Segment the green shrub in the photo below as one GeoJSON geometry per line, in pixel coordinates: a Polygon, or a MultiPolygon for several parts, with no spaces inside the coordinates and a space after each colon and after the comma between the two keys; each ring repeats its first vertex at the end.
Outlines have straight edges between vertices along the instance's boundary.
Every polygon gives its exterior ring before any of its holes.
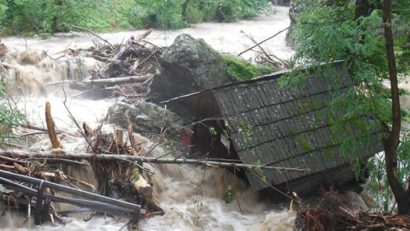
{"type": "Polygon", "coordinates": [[[201,0],[203,1],[199,1],[199,5],[201,10],[203,14],[203,21],[211,21],[216,20],[216,14],[218,6],[217,2],[218,2],[217,0],[213,1],[205,1],[201,0]]]}
{"type": "Polygon", "coordinates": [[[186,22],[192,24],[202,22],[204,17],[203,11],[201,9],[200,2],[198,1],[187,0],[185,4],[185,8],[184,13],[186,22]]]}
{"type": "Polygon", "coordinates": [[[1,23],[7,28],[6,31],[12,34],[29,32],[46,33],[50,33],[70,30],[71,25],[75,25],[92,29],[98,29],[108,27],[109,25],[103,17],[104,12],[100,12],[98,8],[100,6],[96,1],[60,0],[40,0],[36,1],[26,0],[6,0],[3,6],[5,9],[4,13],[1,17],[1,23]]]}
{"type": "Polygon", "coordinates": [[[262,0],[255,0],[253,1],[242,1],[242,6],[241,17],[244,18],[257,17],[261,10],[266,9],[269,5],[268,6],[268,1],[262,0]]]}
{"type": "Polygon", "coordinates": [[[130,1],[134,3],[132,4],[131,4],[127,7],[123,7],[121,12],[119,14],[125,18],[127,20],[128,24],[129,27],[138,28],[143,28],[144,26],[143,22],[141,17],[143,10],[140,5],[135,4],[135,1],[133,0],[130,1]]]}
{"type": "Polygon", "coordinates": [[[240,4],[241,0],[220,0],[219,4],[218,5],[216,15],[216,19],[219,21],[232,22],[236,20],[240,14],[241,7],[240,4]]]}
{"type": "Polygon", "coordinates": [[[17,109],[12,102],[8,100],[5,94],[5,90],[3,85],[0,81],[0,127],[1,133],[0,138],[2,143],[4,138],[7,138],[8,134],[10,131],[10,129],[18,125],[23,121],[24,117],[24,115],[19,111],[17,109]]]}
{"type": "Polygon", "coordinates": [[[182,12],[182,8],[183,0],[153,0],[149,1],[143,0],[136,0],[137,4],[143,9],[144,9],[141,16],[143,23],[145,27],[166,28],[172,28],[174,29],[183,27],[187,24],[183,21],[182,12]]]}
{"type": "Polygon", "coordinates": [[[230,22],[234,21],[239,18],[248,18],[257,16],[261,10],[266,8],[269,6],[268,1],[264,0],[254,0],[250,1],[246,0],[218,0],[217,3],[216,15],[215,17],[217,21],[221,21],[230,22]]]}

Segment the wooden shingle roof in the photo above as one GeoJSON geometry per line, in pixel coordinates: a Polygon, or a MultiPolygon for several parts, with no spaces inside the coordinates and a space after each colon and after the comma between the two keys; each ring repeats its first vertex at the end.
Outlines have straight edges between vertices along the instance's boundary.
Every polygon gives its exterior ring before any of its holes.
{"type": "MultiPolygon", "coordinates": [[[[361,136],[360,132],[355,132],[351,134],[334,134],[330,128],[329,111],[329,103],[336,97],[346,93],[352,86],[348,73],[343,68],[339,67],[338,74],[333,78],[312,75],[308,77],[303,86],[292,88],[280,88],[277,82],[283,73],[277,73],[243,82],[233,83],[188,96],[186,98],[196,99],[196,106],[200,105],[201,97],[215,97],[212,101],[216,103],[224,120],[233,145],[240,159],[243,163],[255,165],[255,171],[248,171],[247,176],[252,186],[256,189],[262,189],[267,187],[266,182],[277,185],[334,168],[350,162],[351,158],[343,157],[340,153],[340,144],[335,143],[335,136],[344,135],[352,135],[361,136]],[[300,172],[292,171],[286,172],[257,170],[257,166],[265,164],[275,166],[297,168],[309,168],[310,172],[300,172]]],[[[373,142],[361,147],[359,156],[368,157],[382,150],[377,131],[372,131],[373,137],[369,139],[373,142]]],[[[346,126],[351,126],[354,132],[357,121],[367,124],[373,122],[367,117],[361,117],[354,120],[346,122],[346,126]]]]}

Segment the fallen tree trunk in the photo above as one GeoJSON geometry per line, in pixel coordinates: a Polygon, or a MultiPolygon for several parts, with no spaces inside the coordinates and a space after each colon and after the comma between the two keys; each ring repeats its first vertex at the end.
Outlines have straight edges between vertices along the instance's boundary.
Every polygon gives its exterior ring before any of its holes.
{"type": "Polygon", "coordinates": [[[82,83],[89,84],[101,85],[110,84],[119,84],[137,82],[143,82],[153,76],[151,75],[142,75],[140,76],[136,76],[120,77],[104,79],[93,79],[82,81],[82,83]]]}
{"type": "MultiPolygon", "coordinates": [[[[171,158],[160,158],[139,156],[123,154],[101,154],[79,153],[65,153],[64,156],[65,159],[81,159],[106,161],[121,160],[137,162],[149,163],[158,164],[188,164],[201,166],[218,167],[240,168],[247,169],[256,169],[267,170],[284,171],[307,172],[311,170],[307,168],[299,168],[281,167],[265,165],[258,165],[238,163],[217,161],[204,159],[193,159],[171,158]]],[[[30,158],[34,157],[39,158],[50,159],[57,158],[61,159],[61,156],[51,153],[31,153],[21,150],[1,150],[0,155],[7,155],[13,157],[26,158],[30,158]]]]}

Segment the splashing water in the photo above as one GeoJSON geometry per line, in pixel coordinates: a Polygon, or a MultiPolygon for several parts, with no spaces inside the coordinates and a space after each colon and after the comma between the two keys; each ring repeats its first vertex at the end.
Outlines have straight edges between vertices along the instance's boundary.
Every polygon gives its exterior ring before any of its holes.
{"type": "MultiPolygon", "coordinates": [[[[255,231],[294,230],[295,213],[285,210],[273,210],[263,203],[257,201],[257,194],[247,187],[247,185],[228,171],[221,169],[205,169],[197,167],[172,165],[156,165],[154,179],[154,195],[159,204],[165,211],[165,215],[142,220],[140,226],[142,230],[251,230],[255,231]],[[233,201],[227,205],[224,200],[225,191],[229,187],[236,193],[233,201]]],[[[57,59],[65,48],[87,48],[92,45],[93,37],[82,34],[77,37],[54,37],[44,40],[13,38],[6,38],[2,40],[10,50],[5,62],[14,67],[4,75],[8,87],[19,93],[17,103],[20,109],[26,113],[28,121],[33,125],[45,127],[44,110],[46,100],[51,103],[53,117],[57,128],[65,132],[58,136],[67,152],[85,151],[86,146],[85,141],[78,133],[75,125],[68,115],[63,103],[65,99],[59,86],[49,86],[45,84],[54,81],[83,79],[97,62],[93,59],[82,57],[57,59]]],[[[236,54],[253,45],[241,31],[251,34],[258,42],[289,26],[288,7],[275,7],[275,13],[263,16],[256,20],[222,24],[214,23],[206,23],[194,25],[190,28],[170,32],[156,31],[148,38],[150,42],[162,46],[170,45],[175,37],[182,33],[187,33],[197,38],[202,38],[216,50],[236,54]]],[[[37,227],[29,223],[19,227],[25,216],[6,213],[0,220],[0,224],[10,230],[119,230],[126,223],[115,221],[110,218],[96,217],[86,223],[80,219],[70,218],[65,226],[44,225],[37,227]]],[[[68,92],[67,106],[79,123],[85,122],[92,127],[97,127],[110,106],[121,99],[95,101],[72,98],[75,92],[68,92]]],[[[263,45],[281,59],[288,59],[293,53],[285,44],[285,32],[263,45]]],[[[49,139],[44,135],[39,135],[21,145],[36,151],[50,150],[49,139]]],[[[143,33],[136,31],[101,34],[104,38],[113,43],[119,43],[133,35],[143,33]]],[[[93,179],[94,177],[91,171],[76,172],[84,178],[93,179]]],[[[155,152],[159,155],[164,152],[158,147],[155,152]]],[[[244,58],[252,58],[253,53],[247,53],[244,58]]]]}
{"type": "Polygon", "coordinates": [[[275,211],[269,210],[265,204],[258,202],[256,193],[246,187],[245,183],[240,180],[230,172],[222,169],[202,169],[198,167],[167,165],[162,165],[157,168],[160,171],[154,175],[154,196],[158,197],[161,206],[167,213],[163,216],[153,218],[145,221],[141,221],[140,225],[143,230],[166,230],[186,230],[245,230],[263,231],[272,230],[293,230],[295,215],[284,210],[280,211],[275,211]],[[228,204],[223,200],[225,192],[230,185],[236,195],[234,200],[228,204]]]}
{"type": "Polygon", "coordinates": [[[37,96],[46,93],[47,88],[46,83],[50,82],[66,80],[80,80],[86,76],[88,71],[97,62],[89,58],[69,58],[65,57],[54,61],[50,56],[34,51],[22,51],[24,52],[18,51],[9,51],[4,61],[7,65],[11,67],[7,73],[6,78],[4,78],[6,85],[9,89],[9,91],[28,96],[37,96]]]}

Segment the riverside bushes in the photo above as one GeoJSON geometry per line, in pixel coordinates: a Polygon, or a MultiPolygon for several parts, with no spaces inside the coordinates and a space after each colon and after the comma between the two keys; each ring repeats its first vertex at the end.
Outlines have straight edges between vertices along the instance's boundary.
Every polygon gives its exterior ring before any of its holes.
{"type": "Polygon", "coordinates": [[[149,1],[143,0],[43,0],[5,0],[0,3],[0,29],[2,34],[41,33],[49,33],[62,32],[70,30],[72,26],[77,26],[100,31],[123,29],[146,28],[151,27],[165,29],[175,29],[184,27],[192,23],[197,23],[207,21],[229,22],[242,18],[247,18],[257,16],[260,11],[268,7],[268,0],[151,0],[149,1]]]}
{"type": "Polygon", "coordinates": [[[12,128],[15,127],[23,122],[25,116],[20,112],[14,104],[7,96],[5,93],[4,84],[0,81],[0,145],[3,143],[5,138],[9,137],[9,133],[10,133],[12,128]]]}

